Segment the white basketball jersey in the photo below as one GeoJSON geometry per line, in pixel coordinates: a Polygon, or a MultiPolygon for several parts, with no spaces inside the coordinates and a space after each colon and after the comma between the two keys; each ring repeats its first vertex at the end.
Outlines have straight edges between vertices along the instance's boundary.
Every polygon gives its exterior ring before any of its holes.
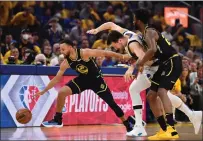
{"type": "MultiPolygon", "coordinates": [[[[128,40],[127,46],[125,48],[126,52],[132,57],[137,60],[138,58],[134,52],[133,54],[130,50],[129,46],[131,42],[138,42],[141,46],[144,52],[146,52],[147,48],[148,48],[146,43],[143,39],[142,35],[135,33],[131,31],[128,30],[123,33],[124,37],[126,35],[129,37],[128,40]]],[[[158,59],[155,59],[155,60],[146,62],[146,65],[155,66],[153,65],[157,66],[157,64],[154,63],[156,62],[158,62],[158,59]],[[155,62],[153,63],[151,62],[155,62]]]]}
{"type": "Polygon", "coordinates": [[[129,37],[128,40],[127,46],[125,48],[126,51],[130,56],[135,58],[136,60],[137,58],[137,56],[133,53],[131,52],[129,47],[130,43],[134,42],[138,42],[143,48],[144,50],[144,45],[142,41],[142,36],[131,31],[126,31],[122,34],[125,36],[127,35],[129,37]]]}

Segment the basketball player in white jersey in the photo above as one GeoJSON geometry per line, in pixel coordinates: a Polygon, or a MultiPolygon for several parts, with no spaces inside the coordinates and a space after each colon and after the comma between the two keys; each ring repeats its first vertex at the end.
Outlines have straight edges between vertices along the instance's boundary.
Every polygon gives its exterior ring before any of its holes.
{"type": "MultiPolygon", "coordinates": [[[[141,60],[145,54],[145,52],[147,49],[145,42],[143,42],[141,34],[137,34],[133,32],[123,28],[111,22],[107,22],[98,27],[98,28],[87,31],[88,34],[96,34],[101,31],[106,30],[113,30],[109,35],[108,37],[107,44],[109,44],[114,47],[114,48],[119,49],[125,48],[129,55],[135,59],[136,60],[141,60]]],[[[151,83],[148,78],[148,77],[152,77],[155,72],[157,71],[158,67],[158,60],[153,60],[147,62],[144,67],[143,73],[139,73],[137,77],[131,84],[129,90],[131,96],[133,109],[134,111],[136,124],[134,125],[134,129],[130,132],[127,133],[128,136],[146,136],[147,134],[143,125],[142,124],[142,101],[140,96],[140,92],[150,87],[151,83]]],[[[177,108],[186,114],[189,118],[193,125],[195,130],[196,135],[199,131],[201,124],[202,116],[202,112],[200,111],[191,111],[184,103],[180,98],[172,94],[168,91],[168,95],[170,99],[173,106],[173,107],[177,108]]],[[[133,77],[134,65],[131,65],[124,75],[126,81],[133,79],[133,77]]]]}

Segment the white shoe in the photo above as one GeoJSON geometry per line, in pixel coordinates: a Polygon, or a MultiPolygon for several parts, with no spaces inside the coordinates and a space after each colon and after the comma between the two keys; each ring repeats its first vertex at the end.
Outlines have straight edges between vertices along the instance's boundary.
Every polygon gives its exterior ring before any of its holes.
{"type": "Polygon", "coordinates": [[[193,111],[193,115],[191,119],[189,120],[191,121],[193,125],[195,130],[195,134],[198,134],[202,123],[202,111],[193,111]]]}
{"type": "MultiPolygon", "coordinates": [[[[146,123],[143,119],[142,121],[142,124],[145,128],[146,124],[146,123]]],[[[130,116],[131,118],[135,120],[135,124],[136,124],[136,120],[134,116],[130,116]]]]}
{"type": "Polygon", "coordinates": [[[133,130],[129,132],[126,133],[127,136],[147,136],[147,134],[145,130],[144,126],[135,126],[133,130]]]}

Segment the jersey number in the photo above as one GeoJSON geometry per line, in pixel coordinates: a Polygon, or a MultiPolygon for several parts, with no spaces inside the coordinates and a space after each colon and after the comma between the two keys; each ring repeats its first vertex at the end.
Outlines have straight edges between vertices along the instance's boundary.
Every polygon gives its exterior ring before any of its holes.
{"type": "Polygon", "coordinates": [[[162,34],[162,36],[165,40],[170,47],[171,45],[171,44],[162,34]]]}

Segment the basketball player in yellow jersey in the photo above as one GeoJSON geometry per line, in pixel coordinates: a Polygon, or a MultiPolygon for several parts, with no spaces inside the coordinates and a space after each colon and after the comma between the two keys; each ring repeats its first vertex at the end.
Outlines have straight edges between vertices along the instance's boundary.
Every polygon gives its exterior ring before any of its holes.
{"type": "Polygon", "coordinates": [[[49,121],[46,121],[41,124],[45,126],[46,127],[61,127],[63,126],[62,119],[62,109],[65,103],[65,100],[66,96],[74,94],[79,94],[83,91],[87,89],[91,89],[92,90],[109,105],[110,108],[115,112],[116,116],[120,118],[126,128],[127,132],[130,132],[132,129],[132,127],[128,120],[124,117],[124,113],[120,107],[116,104],[114,100],[110,90],[107,85],[104,81],[100,69],[92,57],[103,57],[105,56],[118,58],[122,59],[126,57],[121,54],[115,53],[116,52],[94,49],[78,49],[74,47],[72,41],[68,40],[65,40],[60,43],[60,50],[63,55],[64,55],[65,59],[60,66],[60,68],[56,76],[52,79],[44,90],[36,94],[37,95],[42,95],[48,91],[50,89],[57,83],[60,81],[66,69],[71,68],[76,71],[79,75],[72,80],[67,83],[66,85],[61,88],[58,94],[57,102],[56,113],[53,119],[49,121]]]}
{"type": "Polygon", "coordinates": [[[142,60],[137,63],[137,67],[138,66],[142,67],[147,61],[153,58],[153,59],[157,59],[161,62],[158,69],[153,76],[151,80],[152,83],[149,91],[147,97],[150,107],[159,124],[162,129],[163,132],[159,132],[153,136],[149,137],[148,138],[148,139],[153,140],[157,140],[162,139],[166,140],[171,139],[176,139],[180,138],[174,126],[174,122],[172,110],[172,105],[170,100],[167,94],[168,90],[172,89],[175,83],[180,76],[182,71],[182,63],[181,58],[176,51],[171,45],[171,43],[166,40],[163,35],[155,29],[147,25],[150,18],[150,16],[149,12],[145,9],[139,9],[135,11],[135,18],[134,20],[135,24],[142,33],[143,35],[143,39],[147,44],[149,48],[142,59],[142,60]],[[166,120],[165,122],[164,116],[162,112],[164,110],[166,114],[166,116],[165,114],[166,120]],[[157,100],[158,95],[159,96],[161,101],[157,100]],[[163,106],[163,110],[160,103],[162,102],[163,106]]]}

